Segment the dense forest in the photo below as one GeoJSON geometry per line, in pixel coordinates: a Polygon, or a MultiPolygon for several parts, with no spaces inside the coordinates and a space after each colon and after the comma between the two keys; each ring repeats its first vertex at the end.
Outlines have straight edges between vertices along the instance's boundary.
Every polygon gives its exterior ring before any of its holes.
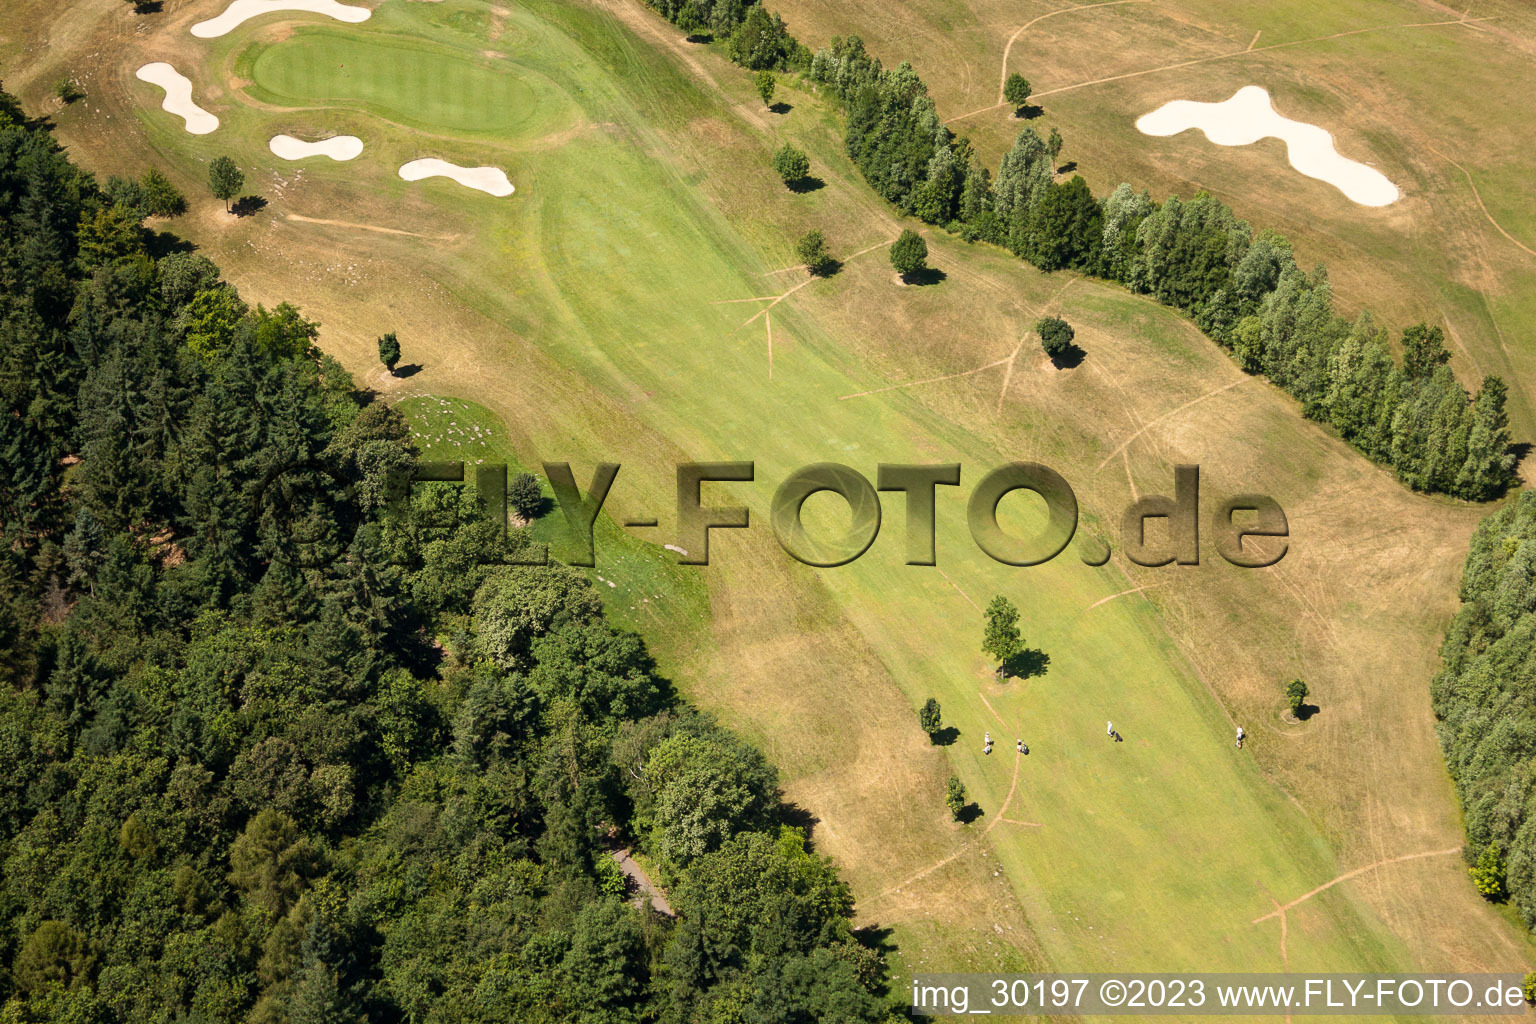
{"type": "Polygon", "coordinates": [[[152,1022],[848,1022],[886,1019],[882,954],[850,930],[851,891],[785,818],[774,769],[761,755],[673,694],[637,636],[609,625],[593,588],[573,569],[507,565],[525,542],[488,517],[471,488],[446,483],[399,487],[416,458],[406,422],[315,348],[319,328],[290,306],[250,308],[212,262],[173,237],[144,228],[144,190],[121,180],[102,188],[0,92],[0,789],[0,1022],[152,1022]],[[610,852],[632,846],[666,888],[675,917],[637,897],[610,852]]]}
{"type": "Polygon", "coordinates": [[[1432,694],[1439,735],[1465,814],[1469,854],[1480,889],[1491,898],[1511,897],[1529,927],[1536,927],[1536,492],[1522,491],[1518,499],[1486,518],[1475,531],[1460,586],[1461,607],[1448,629],[1441,650],[1444,665],[1433,684],[1432,694]]]}
{"type": "Polygon", "coordinates": [[[729,57],[747,68],[796,70],[829,91],[845,108],[847,152],[871,186],[903,212],[972,240],[1000,245],[1043,270],[1071,269],[1115,281],[1186,313],[1250,373],[1262,373],[1299,400],[1304,415],[1332,425],[1346,441],[1370,458],[1389,466],[1412,488],[1480,501],[1499,496],[1512,484],[1514,464],[1506,415],[1507,386],[1497,377],[1485,377],[1476,396],[1469,396],[1450,371],[1441,328],[1420,324],[1402,332],[1403,363],[1395,361],[1390,330],[1366,312],[1351,322],[1335,314],[1326,270],[1298,267],[1288,240],[1272,231],[1255,231],[1222,202],[1204,192],[1185,202],[1174,196],[1162,203],[1124,183],[1107,196],[1095,198],[1080,175],[1058,181],[1059,134],[1043,140],[1033,127],[1023,126],[995,175],[981,165],[969,142],[944,127],[924,84],[908,63],[886,70],[857,37],[837,38],[813,54],[791,37],[781,18],[746,0],[651,0],[659,12],[690,32],[708,32],[723,40],[729,57]]]}

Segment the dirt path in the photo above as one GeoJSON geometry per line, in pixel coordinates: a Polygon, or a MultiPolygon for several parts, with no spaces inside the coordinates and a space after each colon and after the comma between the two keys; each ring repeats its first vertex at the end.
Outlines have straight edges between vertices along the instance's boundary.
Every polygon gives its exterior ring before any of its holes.
{"type": "Polygon", "coordinates": [[[1012,47],[1018,38],[1028,29],[1039,22],[1058,15],[1099,7],[1110,6],[1132,3],[1149,3],[1153,0],[1101,0],[1101,2],[1085,4],[1053,10],[1037,17],[1018,28],[1008,39],[1002,56],[997,107],[1006,103],[1004,92],[1008,71],[1008,62],[1012,47]]]}
{"type": "Polygon", "coordinates": [[[1488,209],[1469,171],[1463,166],[1431,146],[1430,150],[1460,171],[1465,178],[1482,213],[1489,223],[1510,242],[1531,256],[1536,256],[1536,250],[1519,241],[1496,220],[1488,209]]]}
{"type": "Polygon", "coordinates": [[[653,908],[668,917],[677,917],[676,913],[671,907],[663,891],[653,882],[645,871],[632,857],[629,849],[625,848],[611,853],[612,858],[628,878],[632,880],[639,894],[634,902],[638,904],[648,897],[653,908]]]}
{"type": "Polygon", "coordinates": [[[1119,446],[1107,455],[1099,465],[1097,470],[1102,470],[1113,458],[1120,454],[1138,437],[1148,429],[1190,407],[1239,385],[1252,378],[1244,376],[1228,384],[1205,393],[1149,421],[1131,435],[1119,446]]]}
{"type": "Polygon", "coordinates": [[[285,220],[302,223],[341,227],[384,234],[445,241],[455,240],[462,236],[455,234],[445,234],[431,235],[400,229],[343,220],[316,218],[286,211],[283,215],[285,220]]]}
{"type": "Polygon", "coordinates": [[[1442,21],[1374,26],[1346,31],[1323,36],[1252,47],[1221,54],[1211,55],[1151,68],[1104,77],[1034,93],[1032,99],[1100,84],[1132,78],[1169,70],[1178,69],[1249,54],[1331,40],[1361,34],[1384,31],[1459,25],[1473,26],[1477,23],[1492,20],[1493,16],[1479,18],[1461,18],[1442,21]]]}
{"type": "Polygon", "coordinates": [[[1460,846],[1446,849],[1407,854],[1384,859],[1352,870],[1338,876],[1283,905],[1276,904],[1276,910],[1254,919],[1251,923],[1257,924],[1276,917],[1283,919],[1286,912],[1303,902],[1340,883],[1385,866],[1406,861],[1433,857],[1448,856],[1460,853],[1460,846]]]}

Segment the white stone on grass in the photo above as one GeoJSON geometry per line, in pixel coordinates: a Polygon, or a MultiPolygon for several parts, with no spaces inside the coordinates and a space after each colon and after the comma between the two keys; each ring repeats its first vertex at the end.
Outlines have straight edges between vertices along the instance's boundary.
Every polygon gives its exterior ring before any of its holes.
{"type": "Polygon", "coordinates": [[[1281,138],[1286,144],[1289,162],[1299,173],[1330,183],[1356,204],[1380,208],[1401,198],[1399,190],[1388,178],[1372,167],[1339,155],[1330,132],[1316,125],[1284,118],[1275,111],[1267,90],[1258,86],[1245,86],[1225,101],[1212,103],[1183,100],[1171,101],[1138,119],[1135,127],[1145,135],[1172,136],[1192,128],[1200,128],[1211,142],[1223,146],[1245,146],[1267,137],[1281,138]]]}

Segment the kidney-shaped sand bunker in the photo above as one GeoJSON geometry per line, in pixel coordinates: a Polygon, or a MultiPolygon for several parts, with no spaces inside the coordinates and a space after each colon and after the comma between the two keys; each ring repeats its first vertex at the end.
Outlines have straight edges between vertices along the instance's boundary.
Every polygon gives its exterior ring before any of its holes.
{"type": "Polygon", "coordinates": [[[1267,91],[1260,86],[1245,86],[1225,101],[1212,103],[1182,100],[1171,101],[1135,121],[1138,131],[1151,136],[1172,136],[1192,128],[1200,128],[1211,142],[1224,146],[1245,146],[1267,137],[1281,138],[1286,144],[1289,162],[1299,173],[1330,183],[1356,204],[1376,207],[1388,205],[1401,197],[1398,188],[1376,169],[1338,154],[1331,133],[1318,126],[1285,118],[1276,112],[1267,91]]]}

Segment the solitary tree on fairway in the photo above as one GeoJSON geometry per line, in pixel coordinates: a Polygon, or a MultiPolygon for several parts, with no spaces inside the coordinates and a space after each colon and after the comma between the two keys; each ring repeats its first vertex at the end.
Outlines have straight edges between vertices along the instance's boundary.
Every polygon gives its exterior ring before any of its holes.
{"type": "Polygon", "coordinates": [[[1302,706],[1309,693],[1309,688],[1303,680],[1295,679],[1288,684],[1285,691],[1291,711],[1296,714],[1302,706]]]}
{"type": "Polygon", "coordinates": [[[961,818],[967,803],[967,792],[963,783],[957,776],[951,775],[948,780],[946,802],[953,816],[957,821],[961,818]]]}
{"type": "Polygon", "coordinates": [[[525,522],[534,519],[540,510],[543,502],[542,490],[537,478],[532,474],[524,472],[515,476],[508,486],[508,501],[515,514],[525,522]]]}
{"type": "Polygon", "coordinates": [[[905,278],[924,269],[928,252],[926,243],[921,235],[910,229],[906,229],[890,247],[889,254],[892,266],[905,278]]]}
{"type": "Polygon", "coordinates": [[[984,636],[982,650],[998,662],[997,674],[1002,675],[1004,664],[1018,652],[1022,644],[1022,638],[1018,626],[1019,613],[1015,605],[1004,596],[999,595],[994,597],[986,608],[984,636]]]}
{"type": "Polygon", "coordinates": [[[395,332],[390,332],[378,338],[378,352],[380,360],[386,367],[390,374],[394,374],[396,365],[401,357],[401,349],[395,332]]]}
{"type": "Polygon", "coordinates": [[[1016,110],[1023,108],[1027,103],[1032,91],[1030,83],[1020,74],[1016,72],[1010,74],[1005,81],[1004,88],[1004,95],[1007,102],[1013,105],[1016,110]]]}
{"type": "Polygon", "coordinates": [[[1053,161],[1058,157],[1064,143],[1063,137],[1057,128],[1054,125],[1049,132],[1047,143],[1047,148],[1053,161]]]}
{"type": "Polygon", "coordinates": [[[229,201],[237,196],[244,185],[244,175],[231,158],[227,156],[220,156],[212,161],[209,170],[209,183],[212,194],[226,203],[226,213],[230,210],[229,201]]]}
{"type": "Polygon", "coordinates": [[[755,86],[766,107],[770,107],[776,86],[776,78],[770,70],[764,69],[757,72],[755,79],[755,86]]]}
{"type": "Polygon", "coordinates": [[[1041,340],[1042,348],[1053,361],[1059,359],[1070,350],[1075,333],[1074,329],[1064,320],[1058,317],[1048,316],[1037,321],[1036,330],[1041,340]]]}
{"type": "Polygon", "coordinates": [[[827,248],[825,238],[820,230],[814,229],[805,233],[796,243],[796,254],[811,275],[818,276],[828,273],[836,263],[827,248]]]}
{"type": "Polygon", "coordinates": [[[941,705],[936,699],[929,697],[919,712],[920,723],[923,729],[931,738],[942,728],[941,705]]]}
{"type": "Polygon", "coordinates": [[[809,171],[809,161],[805,153],[786,143],[776,151],[772,159],[772,165],[786,185],[791,185],[804,179],[809,171]]]}

